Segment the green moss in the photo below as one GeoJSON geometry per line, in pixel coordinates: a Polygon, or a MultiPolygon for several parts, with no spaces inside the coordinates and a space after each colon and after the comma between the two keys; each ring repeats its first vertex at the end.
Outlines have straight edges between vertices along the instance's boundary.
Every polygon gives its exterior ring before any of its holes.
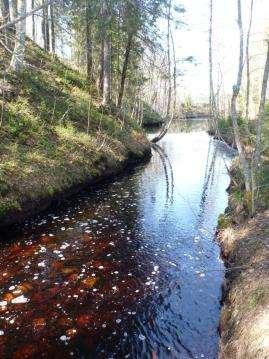
{"type": "Polygon", "coordinates": [[[21,210],[21,207],[18,201],[16,200],[10,200],[6,202],[0,201],[0,215],[4,215],[5,213],[10,211],[13,210],[21,210]]]}
{"type": "Polygon", "coordinates": [[[229,227],[230,225],[231,227],[232,221],[229,215],[225,214],[220,214],[219,218],[218,219],[218,228],[221,230],[223,230],[229,227]]]}
{"type": "Polygon", "coordinates": [[[258,287],[251,293],[250,300],[250,304],[252,308],[256,308],[261,302],[265,295],[265,291],[264,288],[260,287],[258,287]]]}

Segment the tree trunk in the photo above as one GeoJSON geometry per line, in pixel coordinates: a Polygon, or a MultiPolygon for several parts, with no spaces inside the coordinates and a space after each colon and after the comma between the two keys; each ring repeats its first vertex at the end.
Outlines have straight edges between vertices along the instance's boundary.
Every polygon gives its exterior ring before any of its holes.
{"type": "Polygon", "coordinates": [[[102,104],[105,106],[109,104],[111,100],[111,41],[109,28],[110,26],[110,15],[107,0],[103,0],[103,9],[102,9],[104,25],[103,40],[104,44],[103,49],[103,97],[102,104]]]}
{"type": "Polygon", "coordinates": [[[238,6],[238,24],[240,35],[240,43],[239,60],[239,64],[237,78],[237,83],[233,87],[233,92],[231,102],[231,115],[232,121],[235,140],[239,155],[240,163],[242,168],[244,179],[246,190],[247,192],[251,192],[251,173],[249,164],[247,160],[243,145],[241,141],[239,128],[238,123],[237,104],[237,100],[240,90],[242,82],[243,64],[243,32],[241,10],[241,0],[238,0],[237,4],[238,6]]]}
{"type": "Polygon", "coordinates": [[[42,0],[43,10],[42,27],[42,32],[44,48],[47,51],[51,50],[50,49],[50,43],[49,32],[48,15],[48,5],[45,5],[44,0],[42,0]]]}
{"type": "Polygon", "coordinates": [[[11,0],[10,5],[11,5],[10,10],[10,20],[13,21],[18,17],[18,5],[17,0],[11,0]]]}
{"type": "Polygon", "coordinates": [[[164,125],[161,129],[158,135],[151,140],[151,142],[156,143],[160,141],[166,134],[168,131],[173,119],[173,114],[172,117],[170,113],[171,111],[171,97],[172,93],[171,72],[171,65],[170,44],[170,36],[171,28],[170,24],[171,10],[171,0],[170,0],[168,4],[167,19],[167,50],[168,70],[168,89],[166,113],[166,120],[164,125]]]}
{"type": "Polygon", "coordinates": [[[91,15],[91,5],[90,0],[86,0],[85,3],[85,8],[86,32],[86,62],[87,80],[88,84],[92,84],[93,74],[93,63],[92,34],[92,27],[91,20],[92,22],[91,15]]]}
{"type": "Polygon", "coordinates": [[[173,34],[170,28],[170,33],[172,46],[173,54],[173,100],[172,115],[171,117],[173,118],[175,114],[176,110],[177,96],[177,69],[176,56],[174,40],[173,34]]]}
{"type": "MultiPolygon", "coordinates": [[[[10,13],[9,0],[1,0],[1,13],[3,20],[3,24],[7,24],[10,20],[10,13]]],[[[6,28],[1,31],[1,37],[3,37],[5,45],[6,45],[9,47],[11,41],[10,40],[11,34],[10,27],[6,28]]]]}
{"type": "MultiPolygon", "coordinates": [[[[35,20],[35,15],[33,12],[32,17],[32,38],[35,43],[36,41],[36,35],[35,20]]],[[[33,10],[35,7],[35,0],[31,0],[31,9],[33,10]]]]}
{"type": "Polygon", "coordinates": [[[258,175],[261,165],[261,159],[262,137],[262,124],[264,119],[267,88],[268,83],[269,69],[269,40],[267,40],[267,53],[263,77],[260,101],[259,110],[256,120],[256,140],[254,153],[252,161],[252,214],[254,214],[256,210],[256,195],[257,191],[258,175]]]}
{"type": "MultiPolygon", "coordinates": [[[[26,26],[26,18],[25,18],[19,22],[16,23],[15,48],[14,46],[14,48],[10,66],[13,70],[17,72],[20,71],[23,66],[24,57],[25,49],[26,26]]],[[[18,17],[25,16],[26,12],[26,0],[18,0],[18,17]]]]}
{"type": "Polygon", "coordinates": [[[101,42],[100,51],[100,58],[98,68],[98,73],[96,86],[99,91],[99,92],[102,97],[103,93],[103,85],[104,61],[104,42],[102,38],[101,42]]]}
{"type": "Polygon", "coordinates": [[[260,101],[259,110],[256,120],[256,140],[254,158],[254,162],[257,168],[258,167],[260,166],[261,158],[262,135],[262,122],[264,117],[267,88],[268,83],[269,67],[269,40],[267,40],[267,54],[265,66],[264,68],[263,81],[262,85],[260,101]]]}
{"type": "Polygon", "coordinates": [[[210,115],[210,119],[211,121],[210,125],[211,129],[215,132],[217,131],[216,107],[215,94],[214,90],[213,69],[213,55],[212,42],[213,22],[213,0],[210,0],[210,6],[209,4],[210,9],[209,28],[209,88],[210,92],[209,95],[210,115]]]}
{"type": "Polygon", "coordinates": [[[171,0],[170,0],[168,5],[167,24],[167,52],[168,72],[168,95],[167,102],[166,117],[167,121],[170,116],[171,104],[172,85],[171,84],[171,65],[170,46],[170,27],[171,7],[171,0]]]}
{"type": "Polygon", "coordinates": [[[250,18],[248,31],[247,35],[246,46],[246,75],[247,79],[246,90],[246,118],[248,121],[249,117],[249,113],[250,93],[250,64],[249,49],[250,37],[252,24],[253,12],[253,8],[254,0],[251,0],[250,18]]]}
{"type": "Polygon", "coordinates": [[[51,4],[50,7],[50,24],[49,22],[50,28],[50,50],[53,55],[55,54],[55,42],[56,44],[55,35],[55,23],[54,8],[54,4],[51,4]]]}
{"type": "Polygon", "coordinates": [[[127,44],[126,46],[124,60],[121,76],[121,80],[118,98],[118,102],[117,104],[118,108],[121,108],[122,102],[123,97],[124,93],[125,84],[127,72],[129,62],[130,54],[132,46],[133,38],[133,33],[130,33],[128,36],[127,44]]]}

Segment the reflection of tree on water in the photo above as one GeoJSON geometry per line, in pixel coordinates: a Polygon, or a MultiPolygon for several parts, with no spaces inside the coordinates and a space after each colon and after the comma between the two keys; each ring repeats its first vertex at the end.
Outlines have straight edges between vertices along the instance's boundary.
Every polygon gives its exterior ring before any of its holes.
{"type": "Polygon", "coordinates": [[[199,211],[197,215],[197,227],[203,228],[206,221],[206,215],[211,214],[207,209],[208,204],[212,203],[210,198],[214,191],[215,175],[219,173],[222,166],[222,161],[224,161],[222,154],[222,150],[219,141],[215,141],[212,137],[209,142],[205,171],[204,179],[202,188],[201,199],[199,207],[199,211]]]}
{"type": "Polygon", "coordinates": [[[161,160],[164,170],[166,182],[166,206],[168,203],[172,204],[174,199],[174,181],[173,168],[171,164],[170,160],[163,148],[156,144],[153,144],[153,148],[159,156],[161,160]]]}
{"type": "Polygon", "coordinates": [[[201,198],[201,203],[200,207],[201,209],[204,205],[208,193],[209,185],[213,183],[215,170],[215,166],[217,154],[217,146],[214,146],[214,141],[213,143],[212,137],[209,142],[209,144],[207,153],[207,157],[205,173],[203,187],[201,198]],[[211,153],[212,143],[213,145],[213,153],[211,157],[211,153]]]}

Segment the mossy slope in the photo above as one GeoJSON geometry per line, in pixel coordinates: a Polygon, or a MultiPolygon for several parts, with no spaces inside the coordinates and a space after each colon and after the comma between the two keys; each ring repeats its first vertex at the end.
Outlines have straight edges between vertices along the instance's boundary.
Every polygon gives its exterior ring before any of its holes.
{"type": "Polygon", "coordinates": [[[19,76],[5,71],[9,60],[8,54],[0,49],[0,67],[1,75],[0,88],[1,92],[0,105],[3,109],[1,120],[0,135],[0,226],[12,223],[27,216],[42,207],[46,207],[53,199],[78,187],[82,184],[91,182],[118,172],[131,160],[137,160],[149,155],[150,149],[149,144],[137,125],[127,118],[111,116],[103,111],[98,102],[98,95],[90,94],[83,76],[60,62],[57,58],[53,59],[39,47],[30,42],[27,47],[26,68],[19,76]]]}

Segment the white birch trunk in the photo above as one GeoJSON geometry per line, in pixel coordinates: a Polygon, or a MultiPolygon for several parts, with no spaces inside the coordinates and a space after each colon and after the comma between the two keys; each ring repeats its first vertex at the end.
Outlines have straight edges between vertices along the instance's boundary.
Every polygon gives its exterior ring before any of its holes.
{"type": "MultiPolygon", "coordinates": [[[[15,46],[13,52],[11,61],[10,66],[13,70],[17,72],[20,71],[23,66],[24,56],[25,52],[25,48],[26,26],[26,18],[25,18],[18,22],[17,21],[15,28],[16,28],[15,39],[15,46]]],[[[18,17],[25,16],[26,12],[26,0],[18,0],[18,17]]]]}

